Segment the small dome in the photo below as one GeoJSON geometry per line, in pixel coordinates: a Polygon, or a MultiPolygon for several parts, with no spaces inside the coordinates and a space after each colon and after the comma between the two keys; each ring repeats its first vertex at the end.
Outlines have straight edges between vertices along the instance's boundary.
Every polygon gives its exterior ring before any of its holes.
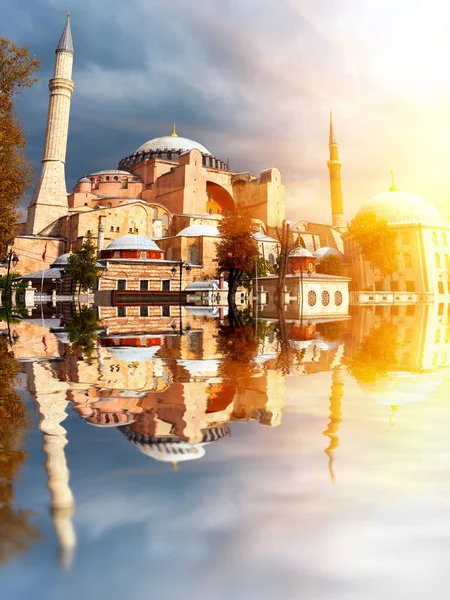
{"type": "Polygon", "coordinates": [[[57,258],[51,265],[51,268],[56,267],[62,267],[66,266],[71,255],[70,253],[65,253],[57,258]]]}
{"type": "Polygon", "coordinates": [[[208,237],[219,237],[220,233],[217,227],[209,225],[193,225],[187,227],[180,231],[177,235],[179,237],[199,237],[203,236],[208,237]]]}
{"type": "Polygon", "coordinates": [[[337,249],[332,247],[322,247],[317,250],[313,253],[314,257],[319,261],[323,259],[326,256],[337,256],[340,260],[344,260],[344,254],[337,249]]]}
{"type": "Polygon", "coordinates": [[[314,258],[314,256],[310,251],[305,248],[299,246],[292,250],[289,254],[290,257],[303,257],[314,258]]]}
{"type": "Polygon", "coordinates": [[[106,249],[107,250],[150,250],[157,251],[161,252],[161,250],[157,245],[151,238],[139,235],[133,234],[129,234],[118,238],[112,241],[106,249]]]}
{"type": "Polygon", "coordinates": [[[166,152],[171,151],[184,153],[197,148],[202,154],[211,155],[211,154],[204,146],[197,142],[183,137],[168,135],[170,136],[164,136],[152,139],[140,146],[136,151],[136,153],[145,151],[149,152],[159,152],[157,151],[166,152]]]}
{"type": "Polygon", "coordinates": [[[442,217],[437,208],[432,204],[423,198],[411,193],[394,190],[377,195],[361,207],[357,214],[358,216],[369,213],[375,213],[378,219],[386,220],[389,224],[412,223],[417,223],[433,225],[442,225],[443,221],[442,217]]]}
{"type": "Polygon", "coordinates": [[[78,183],[87,183],[91,184],[90,178],[89,180],[87,177],[84,177],[80,179],[79,178],[78,183]]]}
{"type": "Polygon", "coordinates": [[[117,347],[111,346],[107,348],[108,352],[118,360],[121,360],[129,363],[138,362],[142,362],[153,359],[155,355],[160,348],[160,346],[143,347],[127,347],[121,346],[117,347]]]}

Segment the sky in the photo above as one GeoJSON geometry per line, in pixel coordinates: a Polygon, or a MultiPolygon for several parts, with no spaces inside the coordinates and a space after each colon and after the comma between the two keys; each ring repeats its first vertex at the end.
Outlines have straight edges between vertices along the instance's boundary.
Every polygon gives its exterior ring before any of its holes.
{"type": "Polygon", "coordinates": [[[199,141],[220,159],[229,157],[233,171],[250,171],[256,175],[268,167],[280,167],[285,185],[288,219],[331,222],[329,183],[327,170],[329,113],[332,108],[341,161],[345,218],[350,219],[367,199],[388,190],[393,169],[398,189],[422,195],[439,208],[446,219],[450,216],[447,203],[450,174],[447,164],[450,141],[450,71],[447,64],[450,53],[450,4],[442,0],[194,0],[127,0],[79,0],[71,5],[67,0],[0,0],[0,36],[28,45],[31,53],[44,60],[38,84],[23,94],[18,110],[28,136],[27,154],[39,171],[47,117],[48,81],[52,74],[54,54],[69,8],[75,51],[73,78],[76,87],[72,99],[66,173],[69,191],[84,174],[116,167],[119,160],[135,151],[146,140],[170,133],[176,120],[179,135],[199,141]]]}

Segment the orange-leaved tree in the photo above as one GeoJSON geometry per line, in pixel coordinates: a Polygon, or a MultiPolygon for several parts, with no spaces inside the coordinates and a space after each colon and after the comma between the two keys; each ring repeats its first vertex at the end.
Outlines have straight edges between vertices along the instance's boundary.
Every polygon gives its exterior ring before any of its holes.
{"type": "Polygon", "coordinates": [[[219,271],[228,273],[227,279],[228,285],[228,303],[230,306],[235,305],[235,296],[237,289],[241,282],[244,274],[252,270],[258,255],[258,245],[253,235],[258,231],[258,226],[248,214],[244,212],[235,211],[220,222],[218,226],[221,237],[216,246],[217,258],[219,271]]]}
{"type": "Polygon", "coordinates": [[[23,129],[14,112],[14,105],[23,88],[31,87],[37,80],[36,73],[40,69],[41,60],[30,56],[26,46],[20,47],[5,38],[0,38],[0,256],[5,253],[9,244],[14,240],[19,213],[19,203],[31,182],[32,172],[32,166],[23,153],[26,141],[23,129]]]}

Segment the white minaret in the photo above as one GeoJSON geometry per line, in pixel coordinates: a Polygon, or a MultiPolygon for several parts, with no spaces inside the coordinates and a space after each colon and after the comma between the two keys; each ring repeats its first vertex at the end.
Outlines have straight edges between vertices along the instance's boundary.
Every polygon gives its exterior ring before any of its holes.
{"type": "Polygon", "coordinates": [[[26,235],[37,235],[41,234],[54,235],[58,234],[57,220],[68,213],[67,192],[65,178],[65,165],[71,97],[75,85],[71,79],[74,53],[70,25],[70,14],[69,12],[64,30],[56,50],[56,54],[53,78],[49,82],[50,95],[45,142],[40,176],[31,202],[28,211],[26,230],[26,235]]]}
{"type": "Polygon", "coordinates": [[[70,475],[65,456],[65,447],[68,443],[67,432],[61,424],[67,416],[66,409],[70,403],[65,399],[70,385],[61,381],[55,376],[47,363],[38,361],[24,364],[27,375],[28,388],[34,400],[40,418],[38,428],[43,434],[43,447],[46,457],[47,486],[50,492],[50,512],[58,541],[61,566],[66,570],[70,569],[76,546],[76,535],[72,520],[75,507],[74,500],[70,486],[70,475]]]}

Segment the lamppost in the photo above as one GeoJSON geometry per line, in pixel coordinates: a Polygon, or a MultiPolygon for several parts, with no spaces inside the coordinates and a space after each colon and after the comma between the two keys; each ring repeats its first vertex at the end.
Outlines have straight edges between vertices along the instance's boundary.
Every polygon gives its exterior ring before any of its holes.
{"type": "Polygon", "coordinates": [[[7,273],[4,290],[5,290],[5,301],[6,297],[7,291],[9,287],[10,274],[11,262],[14,268],[18,265],[19,259],[16,253],[11,249],[8,254],[3,260],[2,263],[3,266],[7,266],[7,273]]]}
{"type": "MultiPolygon", "coordinates": [[[[182,326],[182,280],[183,266],[185,269],[187,274],[189,274],[191,270],[191,266],[186,262],[181,259],[176,263],[178,264],[180,277],[179,278],[179,307],[180,329],[180,334],[181,336],[183,331],[182,326]]],[[[176,277],[177,269],[175,265],[171,270],[172,277],[176,277]]]]}

